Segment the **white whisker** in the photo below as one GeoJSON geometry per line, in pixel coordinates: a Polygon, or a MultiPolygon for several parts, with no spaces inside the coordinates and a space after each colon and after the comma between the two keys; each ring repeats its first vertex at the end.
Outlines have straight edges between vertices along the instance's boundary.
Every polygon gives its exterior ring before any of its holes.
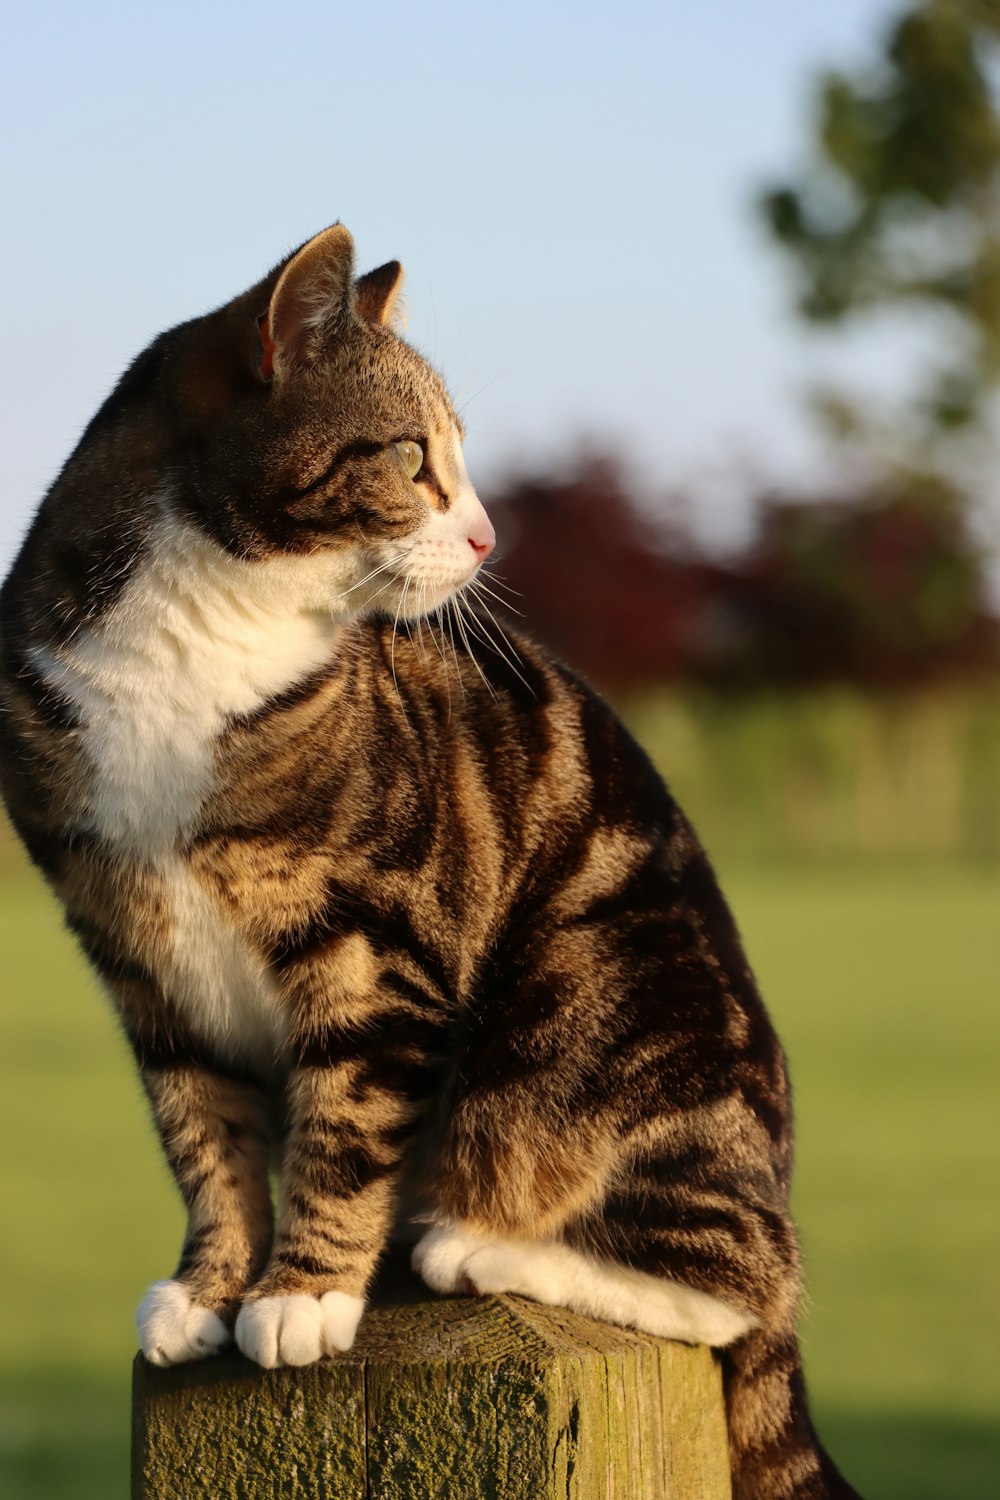
{"type": "Polygon", "coordinates": [[[397,558],[388,560],[380,564],[340,595],[336,596],[338,600],[343,599],[381,573],[392,567],[402,559],[397,558]]]}
{"type": "Polygon", "coordinates": [[[450,724],[452,709],[451,684],[451,670],[440,637],[441,609],[439,605],[434,614],[434,618],[437,622],[437,630],[432,622],[431,617],[427,616],[428,631],[437,649],[442,661],[447,694],[448,708],[448,720],[450,724]]]}
{"type": "Polygon", "coordinates": [[[496,695],[492,686],[489,682],[476,656],[471,643],[469,639],[462,613],[460,595],[454,595],[450,601],[454,606],[454,617],[456,626],[466,648],[467,653],[490,694],[496,702],[496,695]]]}
{"type": "Polygon", "coordinates": [[[401,574],[396,570],[389,579],[373,592],[368,601],[369,605],[394,584],[399,582],[401,574]]]}
{"type": "Polygon", "coordinates": [[[405,720],[407,719],[406,710],[399,692],[395,666],[395,654],[396,634],[400,616],[411,579],[412,573],[408,571],[404,583],[403,589],[398,603],[393,625],[391,642],[390,661],[395,693],[405,720]]]}
{"type": "Polygon", "coordinates": [[[444,609],[445,611],[444,618],[447,624],[448,633],[455,669],[464,699],[465,695],[464,679],[457,654],[452,619],[452,601],[450,597],[445,603],[444,609]]]}
{"type": "Polygon", "coordinates": [[[482,570],[480,576],[484,573],[488,576],[491,582],[508,593],[518,598],[524,598],[523,592],[508,584],[503,576],[496,571],[495,562],[503,559],[495,558],[490,561],[489,567],[482,570]]]}
{"type": "Polygon", "coordinates": [[[421,656],[426,656],[423,629],[426,614],[425,605],[425,600],[429,585],[426,578],[419,583],[417,603],[417,614],[416,625],[421,656]]]}
{"type": "Polygon", "coordinates": [[[502,606],[524,619],[524,612],[520,610],[503,598],[485,583],[480,572],[471,583],[477,591],[481,590],[488,594],[502,606]]]}
{"type": "MultiPolygon", "coordinates": [[[[490,646],[507,664],[534,697],[534,691],[516,664],[521,660],[513,644],[507,637],[487,605],[482,600],[478,601],[489,617],[498,633],[509,649],[516,661],[496,642],[482,619],[474,614],[467,602],[463,599],[470,622],[474,619],[482,633],[480,639],[490,646]]],[[[466,587],[474,587],[474,582],[466,587]]]]}
{"type": "Polygon", "coordinates": [[[459,415],[465,412],[470,404],[487,390],[499,381],[505,378],[512,372],[509,367],[507,370],[502,371],[491,380],[482,386],[464,401],[461,406],[456,408],[459,415]]]}

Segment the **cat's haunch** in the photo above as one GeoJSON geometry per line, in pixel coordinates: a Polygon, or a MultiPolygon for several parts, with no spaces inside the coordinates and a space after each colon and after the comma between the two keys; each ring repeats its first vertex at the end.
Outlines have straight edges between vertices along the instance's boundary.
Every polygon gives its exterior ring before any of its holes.
{"type": "Polygon", "coordinates": [[[414,1264],[435,1291],[514,1292],[665,1336],[724,1348],[734,1488],[739,1500],[853,1496],[818,1443],[807,1412],[795,1329],[801,1265],[788,1207],[792,1122],[784,1060],[712,870],[692,830],[643,752],[595,692],[523,634],[499,630],[480,571],[495,539],[462,460],[462,426],[440,378],[393,328],[402,268],[394,261],[356,280],[351,236],[339,224],[321,233],[232,303],[161,335],[124,374],[45,498],[0,597],[0,776],[12,819],[117,1007],[190,1219],[177,1271],[151,1289],[138,1315],[145,1356],[161,1365],[208,1356],[232,1339],[259,1365],[304,1364],[351,1345],[374,1269],[392,1235],[415,1239],[414,1264]],[[275,1216],[268,1175],[280,1162],[280,1206],[275,1216]]]}

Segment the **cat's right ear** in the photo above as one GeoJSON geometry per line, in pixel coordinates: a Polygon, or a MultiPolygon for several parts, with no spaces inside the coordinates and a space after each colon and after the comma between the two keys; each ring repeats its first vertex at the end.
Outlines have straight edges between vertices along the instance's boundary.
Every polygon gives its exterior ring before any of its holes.
{"type": "Polygon", "coordinates": [[[315,363],[338,330],[354,316],[354,253],[352,236],[344,226],[337,224],[318,234],[293,256],[278,278],[267,313],[259,322],[261,346],[260,374],[266,379],[280,380],[297,369],[304,369],[315,363]]]}
{"type": "Polygon", "coordinates": [[[358,278],[355,288],[355,304],[359,315],[368,322],[384,326],[401,323],[401,291],[403,280],[403,267],[394,259],[358,278]]]}

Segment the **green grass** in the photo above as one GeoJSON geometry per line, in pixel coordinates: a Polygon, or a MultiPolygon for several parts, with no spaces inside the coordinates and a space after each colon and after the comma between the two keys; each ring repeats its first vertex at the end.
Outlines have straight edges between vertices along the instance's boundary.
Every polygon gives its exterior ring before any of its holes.
{"type": "MultiPolygon", "coordinates": [[[[1000,1403],[996,1267],[1000,1225],[995,1122],[1000,874],[955,868],[760,870],[723,865],[722,874],[793,1065],[799,1123],[796,1204],[806,1250],[811,1297],[802,1332],[817,1419],[835,1455],[869,1500],[984,1500],[995,1495],[1000,1403]]],[[[147,1283],[171,1270],[181,1231],[180,1215],[149,1127],[132,1066],[106,1006],[61,930],[54,905],[32,875],[12,869],[0,887],[0,935],[6,968],[0,1024],[0,1121],[6,1230],[0,1245],[0,1492],[9,1500],[112,1500],[127,1493],[128,1387],[133,1308],[147,1283]]]]}
{"type": "Polygon", "coordinates": [[[918,1500],[995,1496],[1000,1437],[1000,1382],[997,1253],[1000,1231],[996,1087],[1000,1057],[1000,873],[919,868],[874,872],[736,874],[727,883],[756,969],[789,1053],[796,1095],[798,1155],[794,1203],[806,1251],[809,1302],[801,1331],[818,1420],[835,1454],[866,1496],[918,1500]]]}
{"type": "Polygon", "coordinates": [[[681,690],[649,692],[622,705],[627,720],[683,797],[709,844],[752,863],[793,858],[801,862],[866,861],[919,857],[996,861],[1000,856],[1000,691],[995,682],[974,687],[942,689],[896,697],[874,696],[855,688],[834,687],[747,696],[681,690]]]}

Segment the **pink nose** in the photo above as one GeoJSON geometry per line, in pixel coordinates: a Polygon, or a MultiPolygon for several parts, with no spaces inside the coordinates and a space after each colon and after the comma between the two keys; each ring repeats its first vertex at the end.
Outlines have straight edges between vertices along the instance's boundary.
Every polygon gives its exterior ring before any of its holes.
{"type": "Polygon", "coordinates": [[[495,535],[492,525],[486,520],[485,525],[477,526],[469,536],[468,540],[480,563],[490,554],[495,545],[495,535]]]}

